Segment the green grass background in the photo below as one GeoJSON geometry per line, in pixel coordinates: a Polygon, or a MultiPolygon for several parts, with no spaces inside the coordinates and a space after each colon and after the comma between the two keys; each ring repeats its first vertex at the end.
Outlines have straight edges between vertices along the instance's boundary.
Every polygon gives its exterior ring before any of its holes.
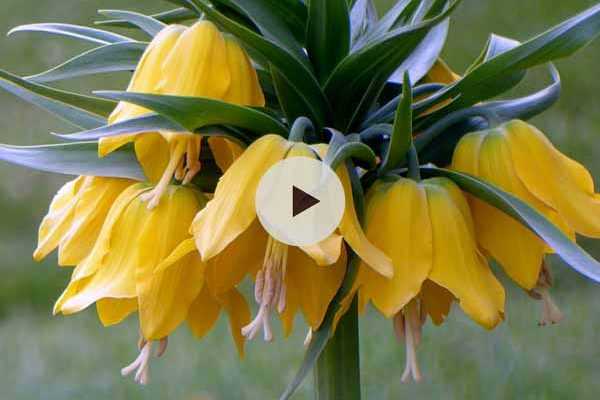
{"type": "MultiPolygon", "coordinates": [[[[119,369],[135,357],[136,325],[133,320],[111,329],[101,328],[93,310],[68,318],[51,316],[52,305],[66,282],[70,271],[58,268],[54,257],[39,265],[30,260],[38,224],[45,213],[50,198],[66,179],[0,164],[0,399],[274,399],[291,379],[302,358],[304,329],[299,324],[296,335],[287,342],[279,339],[269,346],[259,341],[248,344],[247,358],[240,363],[232,346],[225,320],[202,342],[195,341],[184,328],[173,335],[167,355],[152,365],[152,383],[144,389],[119,376],[119,369]]],[[[426,379],[421,385],[404,385],[399,382],[404,364],[404,349],[393,338],[390,324],[371,311],[361,321],[362,380],[365,399],[597,399],[600,392],[599,369],[600,288],[573,273],[558,260],[552,260],[557,279],[555,295],[567,317],[562,324],[542,329],[536,326],[540,306],[509,284],[506,322],[492,333],[482,330],[456,310],[442,329],[426,325],[419,356],[426,379]]],[[[478,55],[490,31],[523,40],[596,2],[589,0],[465,0],[452,20],[450,39],[443,57],[460,72],[478,55]]],[[[565,152],[583,162],[600,177],[600,81],[598,77],[600,43],[595,43],[570,59],[558,63],[565,84],[561,102],[534,122],[565,152]]],[[[169,5],[160,1],[86,0],[2,0],[0,32],[23,23],[55,21],[89,24],[96,18],[95,8],[125,8],[149,11],[165,10],[169,5]]],[[[20,34],[10,38],[0,37],[0,67],[21,74],[33,74],[56,64],[84,49],[80,43],[67,39],[20,34]]],[[[39,144],[51,141],[48,131],[65,132],[69,128],[48,115],[0,91],[0,143],[39,144]]],[[[80,90],[124,88],[126,76],[78,79],[66,82],[64,87],[80,90]]],[[[548,79],[543,73],[533,73],[520,92],[543,85],[548,79]]],[[[296,398],[309,400],[313,384],[309,378],[296,398]]],[[[600,245],[588,240],[582,244],[600,258],[600,245]]]]}

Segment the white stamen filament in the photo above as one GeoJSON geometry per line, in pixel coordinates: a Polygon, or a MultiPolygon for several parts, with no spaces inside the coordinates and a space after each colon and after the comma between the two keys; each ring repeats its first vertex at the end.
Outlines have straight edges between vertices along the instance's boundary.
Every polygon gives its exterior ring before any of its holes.
{"type": "Polygon", "coordinates": [[[418,363],[416,348],[420,340],[420,333],[421,327],[416,302],[413,301],[406,306],[404,312],[404,339],[406,347],[406,363],[404,372],[401,379],[403,383],[408,382],[411,376],[414,381],[417,382],[421,381],[422,377],[418,363]]]}
{"type": "Polygon", "coordinates": [[[551,324],[556,324],[560,322],[564,317],[564,315],[558,307],[551,296],[548,288],[542,288],[537,290],[541,296],[542,306],[542,317],[539,322],[539,326],[545,326],[551,324]]]}
{"type": "Polygon", "coordinates": [[[287,245],[278,242],[272,238],[269,238],[264,260],[263,267],[257,274],[255,284],[255,297],[256,301],[259,305],[259,310],[256,316],[252,322],[242,328],[242,334],[248,339],[253,339],[262,328],[265,341],[270,342],[273,338],[270,322],[272,309],[276,309],[280,313],[284,312],[286,304],[285,298],[286,294],[285,276],[287,265],[288,249],[287,245]]]}
{"type": "Polygon", "coordinates": [[[308,347],[312,341],[313,336],[313,332],[311,328],[309,328],[306,336],[303,343],[304,347],[308,347]]]}
{"type": "MultiPolygon", "coordinates": [[[[140,339],[139,344],[141,348],[139,355],[132,363],[122,369],[121,370],[121,376],[127,376],[135,371],[134,380],[137,383],[141,385],[146,385],[149,381],[149,372],[150,360],[152,356],[153,341],[147,341],[144,339],[140,339]]],[[[160,340],[158,349],[155,357],[161,357],[166,352],[168,344],[168,338],[164,338],[160,340]]]]}

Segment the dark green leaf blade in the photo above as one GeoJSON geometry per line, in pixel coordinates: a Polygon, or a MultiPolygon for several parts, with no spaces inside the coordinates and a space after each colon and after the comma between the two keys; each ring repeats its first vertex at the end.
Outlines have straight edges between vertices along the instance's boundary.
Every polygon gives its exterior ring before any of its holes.
{"type": "Polygon", "coordinates": [[[106,118],[112,111],[117,104],[112,101],[78,94],[51,88],[31,82],[25,80],[4,70],[0,70],[0,87],[26,101],[45,110],[78,127],[86,129],[92,129],[106,124],[106,118]]]}
{"type": "Polygon", "coordinates": [[[441,176],[449,178],[464,190],[476,197],[494,206],[517,220],[526,226],[543,240],[571,267],[583,275],[596,282],[600,283],[600,263],[591,257],[588,253],[575,243],[570,240],[564,233],[542,215],[523,201],[491,184],[487,183],[469,175],[450,170],[430,167],[422,167],[421,172],[429,176],[441,176]]]}
{"type": "Polygon", "coordinates": [[[70,175],[97,176],[127,178],[141,181],[145,180],[145,176],[136,158],[132,146],[125,146],[102,158],[98,158],[98,142],[80,142],[75,143],[35,146],[18,146],[0,145],[0,160],[41,171],[70,175]]]}
{"type": "Polygon", "coordinates": [[[139,105],[163,115],[192,132],[203,127],[215,125],[229,125],[249,130],[260,134],[271,133],[287,135],[287,130],[281,122],[268,114],[253,108],[241,106],[207,98],[160,95],[113,91],[95,92],[100,96],[112,99],[124,101],[139,105]]]}
{"type": "Polygon", "coordinates": [[[40,83],[45,83],[89,75],[104,73],[126,71],[134,71],[148,44],[141,42],[122,42],[102,46],[85,52],[59,65],[44,72],[24,78],[30,81],[40,83]]]}
{"type": "Polygon", "coordinates": [[[30,24],[18,26],[10,30],[7,35],[10,36],[16,33],[23,32],[39,32],[49,34],[69,37],[102,45],[127,41],[133,41],[133,39],[125,36],[102,30],[82,26],[58,23],[39,23],[37,24],[30,24]]]}
{"type": "Polygon", "coordinates": [[[307,30],[307,51],[311,60],[317,76],[320,82],[325,82],[331,73],[339,63],[350,51],[351,34],[350,17],[348,7],[346,0],[309,0],[308,7],[309,14],[307,30]]]}
{"type": "Polygon", "coordinates": [[[166,25],[154,17],[130,11],[122,10],[99,10],[98,12],[104,16],[116,19],[121,20],[139,28],[151,37],[156,36],[166,25]]]}

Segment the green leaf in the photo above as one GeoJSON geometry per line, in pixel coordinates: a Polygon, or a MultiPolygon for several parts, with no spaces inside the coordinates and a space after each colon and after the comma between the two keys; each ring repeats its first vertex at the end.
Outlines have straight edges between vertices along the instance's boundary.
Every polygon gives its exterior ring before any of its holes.
{"type": "Polygon", "coordinates": [[[352,46],[355,44],[374,27],[378,20],[377,10],[372,0],[357,0],[352,7],[350,14],[351,34],[351,40],[352,46]]]}
{"type": "Polygon", "coordinates": [[[364,46],[367,42],[372,41],[390,31],[397,22],[401,20],[403,15],[406,15],[407,11],[411,11],[411,7],[407,7],[412,3],[415,3],[415,0],[400,0],[375,24],[371,28],[363,37],[354,44],[353,51],[358,48],[364,46]]]}
{"type": "Polygon", "coordinates": [[[536,210],[515,196],[505,192],[493,185],[466,174],[444,169],[429,167],[422,167],[421,172],[430,176],[443,176],[452,180],[465,191],[497,208],[518,221],[527,227],[545,242],[569,265],[578,272],[596,282],[600,283],[600,263],[592,258],[587,252],[570,239],[559,229],[536,210]]]}
{"type": "Polygon", "coordinates": [[[274,41],[262,36],[220,13],[203,0],[189,0],[188,3],[193,4],[199,12],[204,12],[210,18],[234,35],[248,47],[269,61],[279,72],[284,73],[290,87],[296,93],[296,98],[301,99],[305,115],[320,126],[324,125],[329,108],[329,104],[307,62],[297,55],[281,47],[274,41]]]}
{"type": "Polygon", "coordinates": [[[166,27],[166,24],[153,17],[138,13],[124,10],[99,10],[98,12],[104,16],[124,21],[139,28],[151,37],[156,36],[160,31],[166,27]]]}
{"type": "Polygon", "coordinates": [[[296,0],[214,0],[213,3],[226,7],[232,8],[245,16],[256,25],[260,32],[266,37],[289,51],[300,59],[306,61],[306,55],[303,49],[305,31],[306,29],[306,8],[303,4],[296,0]]]}
{"type": "MultiPolygon", "coordinates": [[[[187,8],[182,7],[151,15],[150,17],[165,24],[170,24],[177,23],[197,18],[197,14],[187,8]]],[[[95,23],[98,25],[129,28],[140,27],[127,20],[123,19],[114,19],[110,20],[96,21],[95,23]]]]}
{"type": "Polygon", "coordinates": [[[420,110],[428,108],[431,104],[439,102],[449,98],[459,96],[458,102],[451,108],[467,107],[500,94],[514,85],[513,74],[518,73],[535,66],[568,56],[585,46],[597,37],[600,32],[600,3],[589,9],[522,44],[498,55],[475,67],[462,79],[421,104],[420,110]],[[505,84],[507,79],[512,85],[505,84]]]}
{"type": "Polygon", "coordinates": [[[256,109],[207,98],[160,95],[113,91],[95,92],[100,96],[136,104],[156,112],[183,126],[188,131],[192,132],[204,127],[214,125],[229,125],[249,130],[260,134],[273,133],[287,136],[287,129],[282,123],[268,114],[256,109]]]}
{"type": "Polygon", "coordinates": [[[30,24],[18,26],[9,31],[7,35],[10,36],[19,32],[39,32],[48,34],[64,36],[103,45],[127,41],[134,41],[131,38],[107,31],[82,26],[58,23],[40,23],[38,24],[30,24]]]}
{"type": "Polygon", "coordinates": [[[85,52],[59,65],[44,72],[24,78],[30,81],[40,83],[47,83],[71,78],[103,73],[126,71],[134,71],[148,44],[141,42],[122,42],[102,46],[85,52]]]}
{"type": "Polygon", "coordinates": [[[76,143],[35,146],[18,146],[0,145],[0,160],[41,171],[70,175],[98,176],[126,178],[143,181],[145,176],[137,160],[132,146],[125,146],[103,158],[98,158],[98,142],[80,142],[76,143]]]}
{"type": "Polygon", "coordinates": [[[0,70],[0,87],[26,101],[45,110],[78,127],[86,129],[92,129],[106,124],[106,118],[112,111],[116,105],[115,102],[90,96],[86,96],[66,91],[55,89],[42,85],[27,81],[4,70],[0,70]]]}
{"type": "Polygon", "coordinates": [[[364,115],[370,110],[389,77],[400,68],[402,73],[420,63],[422,53],[426,59],[430,56],[427,51],[419,53],[411,58],[411,54],[415,51],[433,28],[444,21],[461,1],[456,1],[442,13],[427,21],[406,27],[397,28],[385,34],[346,57],[335,70],[325,86],[325,92],[334,108],[335,126],[346,133],[353,127],[359,125],[364,115]]]}
{"type": "Polygon", "coordinates": [[[351,34],[349,10],[346,0],[310,0],[308,3],[309,16],[308,21],[306,42],[308,55],[311,60],[317,76],[320,82],[325,82],[340,61],[346,57],[350,50],[351,34]]]}
{"type": "MultiPolygon", "coordinates": [[[[174,132],[188,132],[188,130],[177,123],[172,121],[164,116],[152,113],[147,115],[122,121],[117,123],[103,126],[99,128],[68,134],[53,134],[63,139],[67,140],[84,141],[97,140],[101,138],[106,137],[128,134],[137,134],[147,132],[165,131],[174,132]]],[[[252,142],[252,138],[240,131],[231,129],[224,127],[208,126],[203,128],[201,132],[203,136],[224,136],[240,144],[247,145],[252,142]]]]}
{"type": "Polygon", "coordinates": [[[403,95],[396,112],[393,128],[389,144],[386,150],[384,158],[379,168],[379,174],[383,175],[397,166],[405,159],[408,152],[412,145],[412,87],[408,73],[405,73],[403,84],[403,95]]]}

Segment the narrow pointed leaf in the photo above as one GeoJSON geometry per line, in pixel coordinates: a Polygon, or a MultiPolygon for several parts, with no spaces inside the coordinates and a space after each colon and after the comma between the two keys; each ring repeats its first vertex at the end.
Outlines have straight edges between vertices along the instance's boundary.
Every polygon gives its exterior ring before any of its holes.
{"type": "Polygon", "coordinates": [[[493,185],[466,174],[444,169],[429,167],[423,167],[422,173],[432,176],[443,176],[452,180],[465,191],[497,208],[526,226],[549,245],[567,264],[580,273],[595,282],[600,283],[600,263],[594,259],[583,249],[570,239],[559,229],[536,210],[515,196],[505,192],[493,185]]]}
{"type": "Polygon", "coordinates": [[[106,118],[117,104],[112,101],[51,88],[46,86],[27,81],[4,70],[0,70],[0,87],[13,94],[25,101],[43,109],[80,128],[89,129],[95,128],[106,124],[106,118]]]}
{"type": "Polygon", "coordinates": [[[109,91],[95,92],[103,97],[124,101],[139,105],[161,114],[184,127],[188,131],[193,132],[203,127],[214,125],[229,125],[260,133],[272,133],[284,135],[288,132],[285,126],[272,116],[256,109],[228,103],[217,100],[205,98],[145,94],[128,92],[109,91]]]}
{"type": "MultiPolygon", "coordinates": [[[[161,115],[152,113],[150,114],[108,125],[99,128],[68,134],[53,134],[65,140],[80,141],[85,141],[96,140],[101,138],[127,134],[136,134],[148,132],[166,131],[173,132],[188,132],[188,130],[177,123],[161,115]]],[[[241,144],[248,145],[252,140],[249,136],[238,130],[231,129],[224,127],[209,126],[202,129],[202,136],[225,136],[241,144]]]]}
{"type": "Polygon", "coordinates": [[[41,171],[70,175],[96,176],[128,178],[138,180],[145,180],[144,174],[136,158],[132,146],[126,146],[103,158],[98,158],[98,142],[80,142],[76,143],[35,146],[16,146],[0,145],[0,160],[41,171]]]}
{"type": "Polygon", "coordinates": [[[351,38],[350,17],[348,7],[346,0],[309,0],[308,7],[309,14],[307,30],[307,51],[314,67],[317,77],[321,82],[325,82],[330,74],[344,57],[349,53],[351,38]]]}
{"type": "Polygon", "coordinates": [[[104,45],[112,43],[116,43],[126,41],[134,41],[131,38],[114,33],[98,29],[75,25],[58,23],[40,23],[36,24],[32,24],[22,25],[14,28],[8,32],[8,37],[19,32],[36,32],[69,37],[98,44],[104,45]]]}
{"type": "Polygon", "coordinates": [[[353,45],[371,30],[378,20],[378,15],[373,0],[357,0],[353,5],[350,12],[351,34],[351,43],[353,45]]]}
{"type": "MultiPolygon", "coordinates": [[[[151,15],[150,17],[165,24],[170,24],[177,23],[197,18],[197,14],[190,10],[190,9],[182,7],[151,15]]],[[[123,19],[113,19],[111,20],[96,21],[97,25],[129,28],[140,27],[127,20],[123,19]]]]}
{"type": "Polygon", "coordinates": [[[455,84],[424,102],[419,109],[424,110],[433,104],[452,97],[460,96],[459,100],[454,107],[467,107],[476,103],[493,97],[507,90],[507,85],[503,83],[507,80],[514,86],[514,82],[511,82],[511,76],[516,73],[524,71],[532,67],[569,56],[589,43],[597,37],[600,32],[600,4],[598,4],[520,45],[502,53],[473,68],[468,74],[455,84]]]}
{"type": "Polygon", "coordinates": [[[399,165],[400,162],[405,159],[408,152],[412,145],[412,87],[408,73],[405,73],[403,85],[403,95],[396,112],[393,128],[388,147],[381,165],[378,172],[382,175],[399,165]]]}
{"type": "Polygon", "coordinates": [[[99,10],[99,13],[107,17],[125,21],[130,24],[139,28],[151,37],[156,36],[166,25],[162,22],[154,17],[134,12],[122,10],[99,10]]]}
{"type": "Polygon", "coordinates": [[[122,42],[102,46],[83,53],[47,71],[31,76],[24,78],[28,80],[39,83],[45,83],[78,77],[102,73],[126,71],[134,71],[148,43],[140,42],[122,42]]]}

